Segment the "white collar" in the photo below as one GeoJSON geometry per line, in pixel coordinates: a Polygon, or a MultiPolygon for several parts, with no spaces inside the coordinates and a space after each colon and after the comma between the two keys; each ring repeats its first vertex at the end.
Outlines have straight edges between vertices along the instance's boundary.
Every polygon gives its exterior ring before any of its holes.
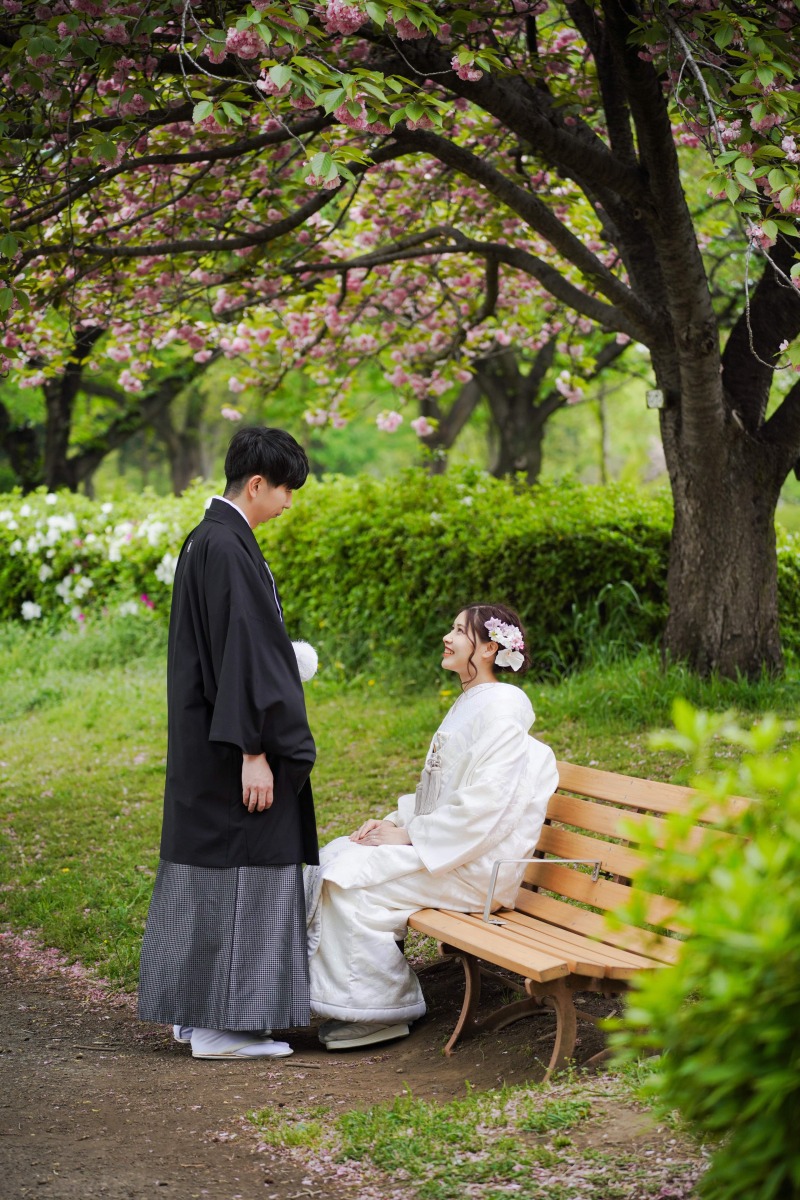
{"type": "Polygon", "coordinates": [[[218,500],[230,506],[240,514],[250,529],[250,524],[248,519],[241,507],[234,502],[223,496],[214,496],[212,499],[218,500]]]}

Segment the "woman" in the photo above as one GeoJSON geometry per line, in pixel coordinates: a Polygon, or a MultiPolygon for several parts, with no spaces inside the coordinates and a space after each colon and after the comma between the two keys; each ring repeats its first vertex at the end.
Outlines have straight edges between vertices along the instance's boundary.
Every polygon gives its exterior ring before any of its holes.
{"type": "MultiPolygon", "coordinates": [[[[473,605],[460,612],[444,639],[442,666],[458,675],[463,689],[433,738],[416,793],[400,797],[396,811],[382,820],[369,820],[349,838],[339,838],[323,849],[320,866],[306,869],[312,1013],[330,1019],[321,1026],[318,1036],[330,1051],[365,1046],[408,1035],[410,1023],[426,1012],[421,989],[397,942],[405,936],[408,917],[423,906],[473,912],[484,908],[493,864],[500,859],[519,859],[531,856],[558,779],[553,751],[527,734],[535,715],[524,691],[501,682],[500,676],[524,671],[529,665],[522,624],[515,611],[501,605],[473,605]]],[[[525,866],[509,863],[500,868],[494,893],[497,907],[513,903],[525,866]]]]}

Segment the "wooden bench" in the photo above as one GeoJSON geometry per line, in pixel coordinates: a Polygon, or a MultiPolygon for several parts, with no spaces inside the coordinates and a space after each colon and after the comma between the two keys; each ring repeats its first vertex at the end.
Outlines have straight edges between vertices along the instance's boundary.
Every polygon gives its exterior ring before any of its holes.
{"type": "MultiPolygon", "coordinates": [[[[579,1018],[593,1020],[575,1008],[574,995],[583,991],[612,995],[624,992],[633,976],[674,962],[681,950],[681,928],[678,902],[664,896],[636,892],[643,905],[644,925],[609,925],[604,914],[629,902],[634,894],[630,878],[644,861],[629,827],[645,824],[662,834],[667,813],[685,813],[695,793],[687,788],[559,762],[559,787],[549,803],[546,822],[513,908],[475,914],[424,908],[411,916],[410,927],[438,940],[440,955],[460,958],[465,972],[465,994],[459,1018],[444,1052],[449,1055],[459,1039],[485,1031],[492,1031],[549,1007],[556,1015],[555,1043],[546,1072],[546,1079],[573,1056],[579,1018]],[[481,1020],[478,1015],[482,975],[492,975],[490,964],[523,977],[522,999],[510,1001],[481,1020]]],[[[723,814],[709,809],[690,833],[687,844],[692,846],[699,837],[732,837],[713,828],[723,814]]],[[[726,803],[726,812],[738,812],[749,802],[735,796],[726,803]]],[[[514,982],[502,976],[506,988],[514,982]]]]}

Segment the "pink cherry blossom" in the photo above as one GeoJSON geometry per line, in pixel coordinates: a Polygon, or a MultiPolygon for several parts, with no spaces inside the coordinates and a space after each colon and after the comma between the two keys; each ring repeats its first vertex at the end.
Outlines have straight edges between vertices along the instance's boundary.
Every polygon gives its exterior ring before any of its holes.
{"type": "Polygon", "coordinates": [[[382,432],[394,433],[403,421],[402,415],[394,411],[380,413],[376,418],[376,425],[382,432]]]}
{"type": "Polygon", "coordinates": [[[420,416],[410,422],[410,426],[419,438],[426,438],[435,432],[435,426],[430,423],[426,417],[420,416]]]}
{"type": "Polygon", "coordinates": [[[236,422],[242,419],[242,413],[235,408],[228,406],[223,406],[220,410],[220,415],[225,419],[234,422],[236,422]]]}

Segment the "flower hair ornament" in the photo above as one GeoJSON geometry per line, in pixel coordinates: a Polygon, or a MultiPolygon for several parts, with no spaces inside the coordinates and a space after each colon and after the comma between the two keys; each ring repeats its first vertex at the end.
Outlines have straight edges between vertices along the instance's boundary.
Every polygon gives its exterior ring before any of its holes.
{"type": "Polygon", "coordinates": [[[507,666],[516,672],[521,668],[524,662],[524,641],[521,631],[517,626],[501,622],[498,618],[491,618],[484,623],[490,640],[498,644],[502,647],[495,656],[495,664],[502,667],[507,666]]]}

